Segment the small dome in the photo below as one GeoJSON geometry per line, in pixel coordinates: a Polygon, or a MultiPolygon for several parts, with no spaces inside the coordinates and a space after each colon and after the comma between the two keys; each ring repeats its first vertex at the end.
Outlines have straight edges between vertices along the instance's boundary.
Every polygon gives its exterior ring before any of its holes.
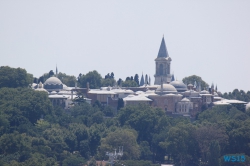
{"type": "Polygon", "coordinates": [[[168,93],[176,93],[177,91],[175,87],[173,85],[169,84],[163,84],[163,88],[161,91],[161,85],[158,86],[156,90],[156,93],[161,93],[159,92],[168,93]]]}
{"type": "Polygon", "coordinates": [[[186,98],[184,98],[180,101],[185,102],[190,102],[190,100],[186,98]]]}
{"type": "Polygon", "coordinates": [[[193,86],[193,84],[188,84],[188,86],[193,86]]]}
{"type": "Polygon", "coordinates": [[[58,93],[56,91],[53,91],[49,93],[53,95],[56,94],[58,93]]]}
{"type": "Polygon", "coordinates": [[[43,91],[48,93],[48,91],[46,89],[42,88],[38,88],[34,90],[37,91],[43,91]]]}
{"type": "Polygon", "coordinates": [[[205,90],[204,90],[199,93],[201,94],[209,94],[209,92],[205,90]]]}
{"type": "Polygon", "coordinates": [[[169,83],[174,86],[178,92],[183,92],[187,90],[187,86],[181,81],[173,81],[169,83]]]}

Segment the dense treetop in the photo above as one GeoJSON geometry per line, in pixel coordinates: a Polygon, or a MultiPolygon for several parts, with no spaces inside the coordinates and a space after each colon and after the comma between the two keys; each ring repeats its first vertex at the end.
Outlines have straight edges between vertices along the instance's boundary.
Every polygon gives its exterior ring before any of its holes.
{"type": "MultiPolygon", "coordinates": [[[[250,110],[246,110],[234,105],[213,107],[199,113],[196,119],[192,121],[188,118],[184,117],[173,118],[165,114],[164,110],[146,105],[124,106],[123,100],[119,99],[119,107],[118,111],[109,106],[103,106],[98,101],[91,105],[81,100],[68,110],[52,106],[47,93],[33,90],[29,87],[27,82],[28,78],[32,78],[25,70],[21,69],[22,77],[16,77],[20,80],[27,77],[26,81],[19,81],[14,85],[5,84],[7,79],[0,79],[2,85],[9,85],[0,87],[0,166],[44,166],[48,165],[73,166],[81,166],[89,161],[89,165],[94,165],[96,160],[109,160],[105,154],[107,151],[112,152],[120,146],[123,146],[124,154],[121,158],[119,158],[115,165],[119,165],[124,164],[128,166],[159,166],[159,164],[164,162],[173,163],[177,166],[207,166],[211,165],[216,166],[233,166],[235,163],[224,162],[223,155],[245,155],[246,159],[245,163],[237,163],[237,165],[250,165],[250,148],[249,144],[250,136],[250,110]]],[[[85,86],[87,82],[93,83],[93,88],[100,87],[103,79],[98,72],[93,71],[84,75],[78,76],[78,80],[81,86],[85,86]]],[[[244,100],[249,102],[249,92],[245,92],[236,88],[233,92],[224,94],[225,98],[244,100]]],[[[1,73],[10,72],[11,80],[14,78],[17,69],[12,69],[8,67],[1,67],[1,73]]],[[[113,79],[111,75],[107,75],[106,80],[113,79]]]]}
{"type": "Polygon", "coordinates": [[[27,73],[25,69],[19,68],[12,68],[8,66],[1,66],[0,69],[0,88],[5,87],[15,88],[20,87],[27,87],[32,83],[33,79],[33,78],[32,74],[27,73]]]}
{"type": "Polygon", "coordinates": [[[204,80],[203,81],[201,77],[195,75],[191,75],[193,76],[186,77],[182,79],[183,83],[188,84],[194,84],[195,80],[198,85],[199,82],[201,86],[201,90],[205,89],[209,86],[204,80]]]}

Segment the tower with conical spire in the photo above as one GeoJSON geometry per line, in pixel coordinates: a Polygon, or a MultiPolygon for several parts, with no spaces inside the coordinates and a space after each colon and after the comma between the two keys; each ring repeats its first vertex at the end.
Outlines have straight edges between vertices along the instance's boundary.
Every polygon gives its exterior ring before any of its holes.
{"type": "Polygon", "coordinates": [[[163,36],[160,47],[157,58],[155,59],[156,67],[156,71],[154,77],[155,75],[155,80],[154,84],[157,85],[161,85],[161,81],[162,79],[163,83],[167,83],[171,82],[172,75],[171,77],[170,70],[171,58],[169,56],[165,42],[164,36],[163,36]]]}

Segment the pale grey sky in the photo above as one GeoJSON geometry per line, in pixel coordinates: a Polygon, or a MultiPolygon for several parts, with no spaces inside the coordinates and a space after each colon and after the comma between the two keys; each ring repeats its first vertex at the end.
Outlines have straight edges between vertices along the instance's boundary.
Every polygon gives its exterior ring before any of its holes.
{"type": "Polygon", "coordinates": [[[169,54],[172,59],[171,72],[179,79],[192,75],[198,75],[209,84],[213,83],[218,85],[218,89],[223,92],[231,91],[236,88],[250,91],[250,0],[211,0],[207,1],[191,0],[177,0],[151,1],[143,0],[113,1],[109,0],[89,1],[77,0],[69,1],[61,0],[25,1],[0,0],[0,66],[7,65],[11,67],[19,67],[24,68],[30,73],[37,77],[50,70],[55,70],[56,63],[59,71],[71,75],[85,74],[90,71],[97,70],[102,76],[113,71],[116,79],[120,78],[124,79],[128,76],[134,76],[137,72],[140,77],[142,72],[150,75],[154,81],[155,65],[154,60],[157,56],[163,33],[169,54]]]}

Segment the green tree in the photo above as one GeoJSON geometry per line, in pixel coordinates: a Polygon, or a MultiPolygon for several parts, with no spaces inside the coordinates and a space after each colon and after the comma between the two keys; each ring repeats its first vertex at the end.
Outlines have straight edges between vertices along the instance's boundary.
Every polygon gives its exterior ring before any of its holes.
{"type": "Polygon", "coordinates": [[[225,93],[224,93],[222,97],[228,99],[234,99],[243,101],[248,102],[250,102],[250,91],[247,92],[247,93],[243,90],[234,89],[233,92],[225,93]]]}
{"type": "Polygon", "coordinates": [[[201,90],[203,90],[203,89],[208,87],[209,86],[204,80],[203,81],[201,77],[194,75],[191,76],[183,78],[183,80],[182,81],[186,84],[194,84],[195,80],[198,84],[199,82],[201,86],[201,90]]]}
{"type": "Polygon", "coordinates": [[[142,141],[140,144],[140,153],[141,151],[140,158],[142,160],[152,160],[152,156],[153,154],[150,149],[149,143],[146,141],[142,141]]]}
{"type": "Polygon", "coordinates": [[[70,155],[70,156],[63,160],[63,162],[62,166],[78,166],[82,165],[86,163],[85,159],[83,157],[74,155],[70,155]]]}
{"type": "Polygon", "coordinates": [[[198,128],[195,133],[195,137],[197,142],[200,149],[202,160],[204,162],[208,161],[209,145],[210,147],[211,142],[216,141],[219,143],[222,150],[225,148],[228,143],[228,136],[226,133],[225,129],[221,127],[215,125],[207,124],[208,125],[203,125],[198,128]]]}
{"type": "Polygon", "coordinates": [[[124,151],[123,152],[123,159],[138,159],[140,155],[140,152],[139,147],[136,141],[137,135],[137,134],[135,131],[127,129],[119,129],[117,130],[109,133],[106,138],[103,139],[101,143],[100,150],[102,154],[103,158],[104,157],[106,152],[113,152],[115,148],[116,149],[118,150],[118,146],[119,147],[123,146],[124,151]]]}
{"type": "Polygon", "coordinates": [[[118,101],[117,110],[119,110],[124,107],[124,102],[122,98],[119,98],[118,101]]]}
{"type": "Polygon", "coordinates": [[[163,118],[165,114],[161,109],[151,107],[145,104],[138,104],[140,105],[132,106],[127,106],[121,109],[118,114],[118,119],[122,127],[128,125],[134,129],[138,132],[138,141],[146,141],[151,142],[152,140],[152,133],[156,127],[162,116],[163,118]]]}
{"type": "Polygon", "coordinates": [[[101,81],[101,85],[102,87],[113,86],[116,82],[114,78],[109,78],[105,79],[102,79],[101,81]]]}
{"type": "Polygon", "coordinates": [[[52,112],[52,106],[50,101],[46,92],[41,92],[26,88],[16,88],[18,89],[10,88],[1,88],[0,91],[0,112],[2,112],[6,114],[7,115],[11,125],[17,125],[21,122],[27,118],[30,122],[34,124],[43,115],[51,114],[52,112]]]}
{"type": "Polygon", "coordinates": [[[97,71],[93,70],[95,71],[91,71],[85,75],[82,75],[80,78],[80,87],[85,88],[86,88],[87,84],[88,82],[90,87],[90,88],[94,89],[96,88],[100,88],[101,86],[101,82],[102,78],[100,74],[97,71]]]}
{"type": "Polygon", "coordinates": [[[123,81],[120,77],[117,82],[118,87],[119,86],[122,86],[122,83],[123,81]]]}
{"type": "Polygon", "coordinates": [[[212,141],[210,144],[209,149],[208,160],[208,164],[212,166],[220,166],[219,158],[220,156],[220,146],[218,142],[219,141],[212,141]]]}
{"type": "Polygon", "coordinates": [[[74,87],[76,82],[76,77],[72,75],[68,75],[64,73],[59,72],[57,77],[62,81],[62,83],[70,87],[74,87]]]}
{"type": "Polygon", "coordinates": [[[0,69],[0,88],[5,87],[13,88],[22,87],[27,87],[31,84],[33,83],[33,75],[28,73],[27,73],[25,69],[17,68],[12,68],[8,66],[1,66],[0,69]]]}
{"type": "Polygon", "coordinates": [[[191,124],[177,123],[179,124],[173,127],[169,130],[168,135],[165,141],[160,143],[160,147],[161,146],[166,149],[167,152],[170,153],[174,160],[176,164],[183,166],[186,165],[197,165],[198,161],[198,153],[197,155],[198,149],[197,144],[196,142],[194,133],[196,129],[196,127],[191,124]]]}
{"type": "Polygon", "coordinates": [[[50,70],[49,73],[49,77],[55,76],[54,75],[54,74],[53,70],[50,70]]]}
{"type": "Polygon", "coordinates": [[[139,76],[140,75],[136,74],[135,73],[134,80],[137,84],[138,87],[139,85],[139,76]]]}
{"type": "Polygon", "coordinates": [[[134,80],[130,80],[130,79],[128,76],[129,79],[126,79],[126,81],[122,82],[122,86],[125,87],[138,87],[138,85],[134,80]]]}

